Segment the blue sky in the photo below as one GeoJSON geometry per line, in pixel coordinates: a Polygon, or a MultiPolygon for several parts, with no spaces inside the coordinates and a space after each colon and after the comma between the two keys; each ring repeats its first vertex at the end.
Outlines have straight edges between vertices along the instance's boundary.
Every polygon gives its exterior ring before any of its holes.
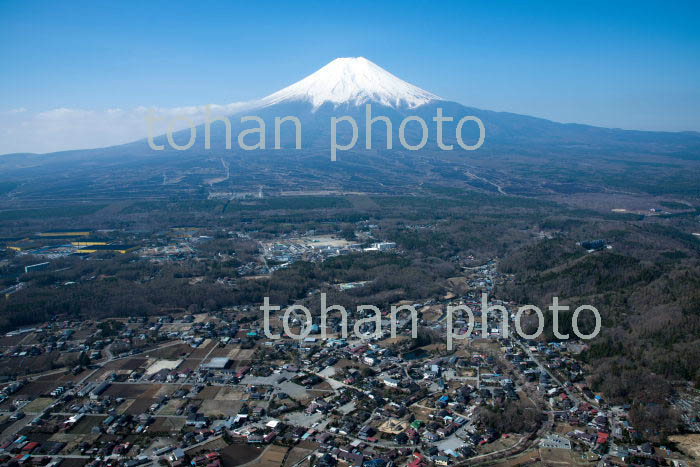
{"type": "Polygon", "coordinates": [[[20,109],[35,113],[58,108],[98,109],[155,106],[169,107],[241,101],[261,97],[300,79],[338,56],[365,56],[405,80],[447,98],[476,107],[528,114],[566,122],[579,122],[613,127],[670,130],[700,130],[700,4],[696,2],[528,2],[524,1],[392,2],[200,2],[75,1],[57,2],[0,0],[0,113],[20,109]]]}

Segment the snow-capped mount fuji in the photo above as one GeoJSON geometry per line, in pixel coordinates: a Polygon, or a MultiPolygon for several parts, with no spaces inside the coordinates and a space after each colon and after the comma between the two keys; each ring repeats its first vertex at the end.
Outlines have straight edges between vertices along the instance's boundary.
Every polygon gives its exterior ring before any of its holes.
{"type": "MultiPolygon", "coordinates": [[[[139,192],[146,195],[190,197],[211,191],[256,193],[260,186],[279,191],[340,189],[356,192],[410,191],[423,184],[446,183],[500,193],[499,186],[509,194],[591,191],[591,187],[569,183],[569,176],[597,180],[602,166],[623,173],[641,161],[679,169],[665,176],[683,177],[700,163],[700,133],[673,133],[630,131],[561,123],[524,115],[478,109],[447,100],[400,79],[369,60],[359,57],[336,59],[305,78],[246,107],[233,115],[212,115],[222,118],[210,125],[211,146],[207,144],[206,124],[174,132],[172,138],[182,149],[174,148],[166,134],[106,148],[68,151],[41,155],[19,154],[0,157],[0,180],[23,186],[23,193],[58,193],[80,197],[91,193],[100,197],[116,188],[130,197],[139,192]],[[456,139],[459,120],[472,115],[483,122],[486,135],[483,146],[473,151],[462,150],[456,139]],[[278,146],[275,129],[278,117],[297,116],[301,129],[301,147],[297,149],[293,122],[286,122],[278,146]],[[424,135],[419,123],[401,124],[417,117],[427,123],[427,143],[419,150],[410,150],[400,141],[403,126],[406,140],[415,147],[424,135]],[[438,143],[436,117],[439,113],[451,119],[443,124],[443,146],[438,143]],[[331,163],[331,150],[334,133],[339,145],[349,146],[331,163]],[[351,117],[356,123],[354,130],[347,119],[332,127],[337,118],[351,117]],[[267,141],[252,150],[242,150],[241,136],[248,146],[267,141]],[[265,136],[246,131],[259,126],[265,136]],[[484,180],[498,180],[498,186],[484,180]],[[222,120],[230,122],[231,132],[222,120]],[[163,148],[155,151],[151,143],[163,148]]],[[[462,139],[471,145],[479,139],[479,128],[472,123],[461,128],[462,139]]]]}
{"type": "Polygon", "coordinates": [[[334,105],[347,104],[358,106],[370,102],[394,108],[413,108],[442,99],[438,96],[402,80],[364,57],[346,57],[336,59],[305,78],[262,99],[260,104],[267,106],[289,102],[310,102],[315,110],[328,102],[334,105]]]}

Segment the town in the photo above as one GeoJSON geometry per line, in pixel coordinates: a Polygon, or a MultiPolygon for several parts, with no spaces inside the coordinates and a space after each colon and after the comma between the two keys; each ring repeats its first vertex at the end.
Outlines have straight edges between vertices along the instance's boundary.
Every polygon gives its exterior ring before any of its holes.
{"type": "MultiPolygon", "coordinates": [[[[584,368],[577,358],[589,345],[581,339],[543,341],[523,338],[511,326],[519,304],[485,297],[510,277],[498,271],[496,259],[463,268],[460,285],[451,292],[419,302],[398,302],[391,308],[405,307],[413,312],[398,315],[385,309],[376,320],[360,307],[345,313],[328,313],[323,329],[295,313],[244,305],[203,312],[174,311],[162,316],[49,321],[37,326],[17,329],[0,338],[4,379],[0,407],[2,416],[0,453],[6,461],[46,465],[213,465],[418,467],[480,464],[519,465],[531,462],[573,465],[626,465],[630,463],[691,465],[679,451],[649,443],[630,422],[628,405],[612,405],[588,387],[584,368]],[[443,340],[453,322],[456,329],[474,328],[474,333],[454,339],[453,349],[443,340]],[[52,361],[37,373],[27,366],[57,353],[75,358],[52,361]],[[463,316],[450,316],[450,308],[468,309],[477,319],[470,323],[463,316]],[[270,330],[295,329],[270,339],[270,330]],[[490,310],[505,309],[507,313],[482,313],[486,304],[490,310]],[[347,327],[359,331],[348,337],[347,327]]],[[[40,273],[62,258],[76,255],[86,261],[108,249],[116,255],[133,255],[138,261],[157,264],[201,256],[217,235],[199,235],[199,228],[172,228],[167,238],[146,244],[120,243],[136,239],[126,232],[61,231],[41,233],[37,237],[6,240],[7,246],[22,256],[46,258],[46,262],[26,265],[26,273],[40,273]]],[[[260,242],[237,273],[251,280],[303,260],[321,262],[349,255],[402,255],[394,242],[376,239],[377,227],[358,225],[365,228],[361,244],[311,232],[260,242]]],[[[689,424],[697,424],[699,400],[684,399],[689,424]]],[[[338,290],[361,290],[369,282],[337,283],[338,290]]],[[[228,232],[228,239],[252,241],[246,232],[228,232]]],[[[236,254],[217,251],[218,261],[236,254]]],[[[306,299],[318,300],[322,294],[316,289],[306,299]]]]}

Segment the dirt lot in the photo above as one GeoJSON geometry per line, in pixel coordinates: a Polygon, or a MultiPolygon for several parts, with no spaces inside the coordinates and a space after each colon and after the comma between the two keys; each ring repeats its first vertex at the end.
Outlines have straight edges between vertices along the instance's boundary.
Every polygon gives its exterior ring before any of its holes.
{"type": "Polygon", "coordinates": [[[669,438],[672,442],[676,443],[679,449],[684,453],[692,457],[697,460],[700,460],[700,434],[691,434],[687,435],[682,435],[672,436],[669,438]]]}
{"type": "Polygon", "coordinates": [[[117,397],[122,397],[127,399],[146,398],[155,398],[159,393],[163,386],[158,384],[113,384],[105,391],[104,396],[117,397]]]}
{"type": "Polygon", "coordinates": [[[350,367],[353,368],[357,368],[361,370],[365,368],[369,368],[370,367],[361,362],[357,362],[352,360],[344,359],[340,359],[334,366],[337,370],[350,367]]]}
{"type": "Polygon", "coordinates": [[[36,380],[28,383],[16,392],[14,396],[22,398],[27,397],[35,397],[39,396],[43,394],[48,394],[60,385],[54,380],[36,380]]]}
{"type": "Polygon", "coordinates": [[[420,317],[428,322],[437,322],[441,318],[443,314],[443,310],[441,306],[435,305],[436,306],[424,307],[420,311],[420,317]]]}
{"type": "Polygon", "coordinates": [[[126,370],[135,370],[146,366],[149,360],[145,358],[130,358],[123,360],[119,360],[120,364],[119,369],[126,370]]]}
{"type": "Polygon", "coordinates": [[[187,344],[183,343],[178,343],[180,344],[171,345],[150,351],[149,351],[147,356],[150,357],[160,359],[172,360],[181,358],[184,355],[189,354],[193,350],[191,346],[187,344]]]}
{"type": "Polygon", "coordinates": [[[309,453],[318,447],[317,443],[307,442],[302,442],[292,449],[287,456],[287,458],[284,463],[285,467],[289,467],[294,465],[305,457],[309,455],[309,453]]]}
{"type": "Polygon", "coordinates": [[[436,409],[427,408],[418,406],[414,404],[408,408],[415,415],[415,419],[421,421],[426,422],[430,420],[430,416],[436,409]]]}
{"type": "Polygon", "coordinates": [[[47,381],[54,382],[60,385],[61,384],[69,382],[74,382],[78,380],[82,377],[82,374],[74,375],[69,371],[68,370],[60,372],[48,374],[40,377],[35,380],[38,381],[47,381]]]}
{"type": "Polygon", "coordinates": [[[539,458],[539,452],[536,450],[528,450],[514,457],[507,459],[503,459],[499,461],[498,465],[505,467],[518,467],[526,465],[542,465],[540,464],[534,464],[539,458]]]}
{"type": "Polygon", "coordinates": [[[256,460],[251,465],[258,467],[280,467],[288,448],[274,445],[268,446],[263,455],[259,455],[264,451],[262,447],[253,446],[246,444],[232,444],[221,451],[223,463],[225,467],[231,467],[241,465],[256,460]]]}
{"type": "Polygon", "coordinates": [[[204,343],[197,348],[190,354],[190,358],[202,359],[206,357],[206,355],[219,343],[210,339],[206,339],[204,343]]]}
{"type": "Polygon", "coordinates": [[[238,361],[248,361],[252,359],[255,351],[254,349],[250,349],[232,348],[229,352],[229,358],[238,361]]]}
{"type": "Polygon", "coordinates": [[[200,446],[186,450],[186,453],[190,456],[195,456],[204,453],[208,453],[212,451],[218,450],[222,450],[227,449],[228,445],[222,437],[211,439],[211,440],[200,446]]]}
{"type": "Polygon", "coordinates": [[[582,429],[579,427],[575,427],[575,426],[564,423],[558,422],[555,428],[556,433],[564,435],[568,433],[577,429],[582,429]]]}
{"type": "Polygon", "coordinates": [[[290,451],[284,464],[285,467],[293,466],[294,465],[306,457],[313,449],[308,448],[300,446],[296,446],[290,451]]]}
{"type": "Polygon", "coordinates": [[[206,400],[212,400],[216,397],[220,390],[220,386],[206,386],[194,397],[195,399],[206,400]]]}
{"type": "Polygon", "coordinates": [[[586,461],[580,458],[580,452],[578,455],[571,450],[563,449],[539,449],[540,457],[544,465],[565,465],[576,466],[595,465],[595,463],[586,461]]]}
{"type": "Polygon", "coordinates": [[[134,358],[129,358],[112,361],[105,364],[95,375],[95,379],[104,379],[105,376],[113,373],[124,374],[128,374],[137,369],[145,368],[149,363],[149,359],[141,357],[132,357],[134,358]]]}
{"type": "Polygon", "coordinates": [[[245,393],[243,389],[235,387],[221,387],[215,398],[217,400],[224,400],[222,401],[231,400],[248,400],[249,398],[248,394],[245,393]]]}
{"type": "Polygon", "coordinates": [[[476,351],[484,352],[489,353],[500,353],[500,343],[487,339],[476,339],[471,342],[472,348],[476,351]]]}
{"type": "Polygon", "coordinates": [[[506,449],[507,449],[515,445],[520,438],[521,437],[516,435],[512,435],[507,438],[502,437],[495,441],[484,445],[479,448],[479,454],[485,454],[506,449]]]}
{"type": "Polygon", "coordinates": [[[278,465],[282,465],[282,463],[289,450],[289,448],[281,446],[277,446],[273,445],[265,452],[261,458],[261,465],[269,466],[278,465]]]}
{"type": "Polygon", "coordinates": [[[217,346],[212,352],[209,357],[209,358],[222,357],[229,357],[229,353],[230,353],[233,347],[232,346],[228,345],[224,347],[219,347],[217,346]]]}
{"type": "Polygon", "coordinates": [[[388,347],[390,346],[410,339],[410,337],[406,336],[397,335],[397,337],[392,338],[388,338],[378,342],[381,347],[388,347]]]}
{"type": "Polygon", "coordinates": [[[182,427],[183,427],[185,422],[185,418],[160,417],[156,417],[155,422],[149,426],[148,431],[150,433],[179,432],[182,427]]]}
{"type": "Polygon", "coordinates": [[[223,416],[227,417],[236,414],[243,405],[243,401],[229,400],[204,400],[201,405],[201,410],[204,415],[212,417],[223,416]]]}
{"type": "Polygon", "coordinates": [[[200,359],[186,358],[188,359],[183,360],[181,364],[176,368],[178,371],[191,370],[196,370],[202,362],[202,360],[200,359]]]}
{"type": "Polygon", "coordinates": [[[149,376],[164,370],[171,371],[175,369],[181,362],[183,360],[174,360],[156,359],[152,359],[153,361],[148,367],[145,374],[149,376]]]}
{"type": "Polygon", "coordinates": [[[0,336],[0,347],[11,348],[16,346],[29,337],[30,334],[19,334],[21,335],[7,336],[0,336]]]}
{"type": "Polygon", "coordinates": [[[328,391],[332,392],[333,390],[331,386],[328,382],[324,381],[321,382],[317,384],[318,385],[313,386],[313,390],[316,391],[328,391]]]}
{"type": "Polygon", "coordinates": [[[151,398],[137,398],[125,409],[125,413],[133,415],[139,415],[148,411],[152,404],[156,403],[159,399],[151,398]]]}

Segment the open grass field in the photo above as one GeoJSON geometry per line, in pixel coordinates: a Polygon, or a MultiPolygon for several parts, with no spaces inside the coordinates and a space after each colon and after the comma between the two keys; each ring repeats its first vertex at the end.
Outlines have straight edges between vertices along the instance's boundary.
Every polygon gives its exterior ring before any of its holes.
{"type": "Polygon", "coordinates": [[[77,435],[86,435],[91,433],[92,428],[99,425],[106,419],[106,415],[87,415],[74,426],[69,432],[70,434],[77,435]]]}
{"type": "Polygon", "coordinates": [[[176,414],[177,410],[186,405],[187,401],[183,399],[171,399],[162,407],[157,414],[167,416],[176,414]]]}

